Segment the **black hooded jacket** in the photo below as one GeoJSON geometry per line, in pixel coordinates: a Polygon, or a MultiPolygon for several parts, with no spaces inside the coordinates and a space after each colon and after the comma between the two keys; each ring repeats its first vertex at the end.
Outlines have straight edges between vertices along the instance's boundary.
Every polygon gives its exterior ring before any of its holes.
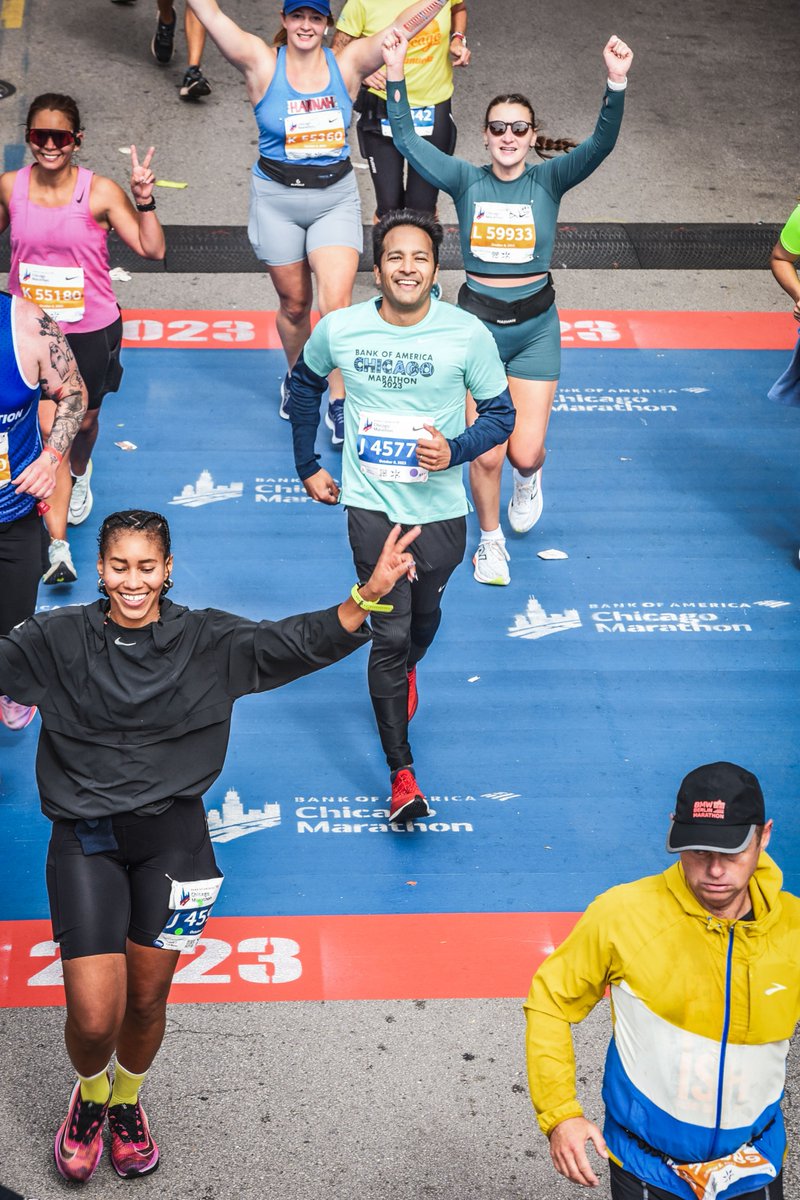
{"type": "Polygon", "coordinates": [[[139,629],[121,628],[106,618],[107,601],[37,613],[0,640],[0,691],[22,704],[37,705],[42,719],[36,766],[43,813],[52,819],[90,819],[134,810],[161,811],[174,799],[200,797],[220,774],[228,745],[232,705],[239,696],[273,689],[342,659],[371,638],[367,628],[351,633],[342,628],[335,608],[260,623],[219,610],[191,610],[164,599],[159,620],[139,629]]]}

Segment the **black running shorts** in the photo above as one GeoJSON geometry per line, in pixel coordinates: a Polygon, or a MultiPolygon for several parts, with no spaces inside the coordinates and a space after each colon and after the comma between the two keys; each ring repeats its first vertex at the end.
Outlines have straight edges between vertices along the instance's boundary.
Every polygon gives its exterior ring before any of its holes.
{"type": "Polygon", "coordinates": [[[125,952],[126,939],[143,946],[152,946],[169,919],[170,880],[191,881],[219,877],[202,800],[177,800],[165,811],[157,815],[140,816],[131,812],[112,818],[118,850],[85,855],[75,832],[75,821],[55,820],[48,851],[46,872],[54,940],[60,943],[62,959],[125,952]]]}

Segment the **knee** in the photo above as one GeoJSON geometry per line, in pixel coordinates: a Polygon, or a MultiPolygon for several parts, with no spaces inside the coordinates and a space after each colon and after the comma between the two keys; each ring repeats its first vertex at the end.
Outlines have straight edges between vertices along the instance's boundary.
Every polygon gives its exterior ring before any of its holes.
{"type": "Polygon", "coordinates": [[[369,672],[371,679],[376,674],[399,663],[404,663],[407,657],[410,643],[410,614],[405,617],[401,614],[392,614],[389,618],[380,620],[373,618],[373,638],[369,663],[369,672]]]}
{"type": "Polygon", "coordinates": [[[301,325],[308,320],[311,309],[311,297],[281,295],[279,299],[280,311],[283,318],[293,325],[301,325]]]}
{"type": "Polygon", "coordinates": [[[80,428],[80,432],[87,433],[96,429],[98,425],[99,409],[87,409],[82,420],[80,428]]]}
{"type": "Polygon", "coordinates": [[[118,1016],[108,1009],[93,1007],[82,1007],[78,1012],[73,1009],[68,1010],[67,1019],[71,1032],[81,1043],[85,1047],[103,1047],[115,1039],[119,1024],[118,1016]]]}
{"type": "Polygon", "coordinates": [[[344,288],[327,287],[323,285],[318,287],[319,308],[322,315],[340,309],[349,307],[352,302],[352,287],[344,288]]]}
{"type": "Polygon", "coordinates": [[[143,1028],[150,1028],[164,1020],[166,1008],[167,992],[142,993],[136,992],[128,992],[126,1007],[126,1019],[132,1020],[139,1026],[143,1028]]]}
{"type": "Polygon", "coordinates": [[[478,471],[490,475],[498,475],[501,473],[506,454],[506,445],[504,445],[494,447],[477,457],[473,462],[472,467],[478,471]]]}
{"type": "Polygon", "coordinates": [[[442,615],[441,609],[437,608],[433,613],[425,613],[413,616],[410,634],[411,643],[420,649],[426,649],[432,644],[440,624],[442,615]]]}
{"type": "Polygon", "coordinates": [[[522,473],[527,475],[539,469],[544,463],[546,456],[546,449],[543,442],[533,443],[529,442],[515,453],[515,448],[509,445],[508,456],[509,462],[522,473]]]}

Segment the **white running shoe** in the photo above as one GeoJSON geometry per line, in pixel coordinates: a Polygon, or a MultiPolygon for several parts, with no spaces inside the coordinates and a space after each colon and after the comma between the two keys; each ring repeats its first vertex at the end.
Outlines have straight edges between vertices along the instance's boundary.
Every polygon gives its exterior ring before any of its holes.
{"type": "Polygon", "coordinates": [[[83,476],[73,477],[73,485],[70,499],[68,515],[68,524],[73,526],[83,523],[90,514],[93,504],[93,496],[90,485],[90,481],[93,469],[92,461],[89,460],[86,471],[83,476]]]}
{"type": "Polygon", "coordinates": [[[543,511],[542,478],[542,469],[541,467],[528,479],[519,480],[515,470],[514,475],[514,485],[513,494],[508,507],[508,520],[513,531],[520,534],[528,532],[538,521],[543,511]]]}
{"type": "Polygon", "coordinates": [[[280,385],[280,399],[279,414],[281,418],[288,421],[291,420],[291,395],[290,388],[291,372],[287,372],[280,385]]]}
{"type": "Polygon", "coordinates": [[[510,557],[506,549],[504,540],[481,540],[473,558],[474,570],[474,578],[481,583],[493,585],[506,585],[510,583],[510,575],[507,563],[510,557]]]}
{"type": "Polygon", "coordinates": [[[53,539],[50,544],[48,554],[50,566],[41,579],[45,585],[71,584],[77,580],[77,573],[72,560],[68,542],[62,539],[53,539]]]}

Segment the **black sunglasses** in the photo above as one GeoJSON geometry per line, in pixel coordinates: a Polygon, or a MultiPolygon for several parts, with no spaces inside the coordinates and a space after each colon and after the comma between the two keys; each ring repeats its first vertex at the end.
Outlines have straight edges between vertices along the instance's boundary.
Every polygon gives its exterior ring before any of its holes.
{"type": "Polygon", "coordinates": [[[55,149],[61,150],[77,142],[79,136],[71,130],[30,128],[26,131],[27,141],[37,148],[44,149],[51,140],[55,149]]]}
{"type": "Polygon", "coordinates": [[[487,129],[493,136],[498,137],[503,135],[509,127],[513,135],[520,137],[527,133],[533,126],[531,122],[521,120],[508,122],[497,120],[492,120],[487,123],[487,129]]]}

